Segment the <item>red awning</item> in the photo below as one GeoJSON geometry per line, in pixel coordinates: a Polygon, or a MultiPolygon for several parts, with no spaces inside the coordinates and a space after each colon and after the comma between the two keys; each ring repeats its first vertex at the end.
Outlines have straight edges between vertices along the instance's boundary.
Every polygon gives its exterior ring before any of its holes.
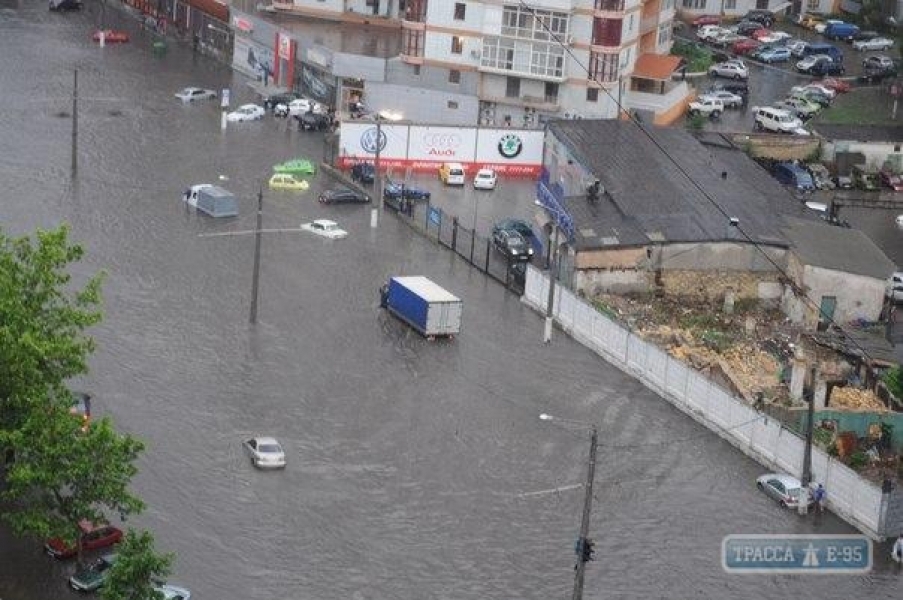
{"type": "Polygon", "coordinates": [[[641,55],[636,62],[632,76],[656,80],[670,80],[672,75],[680,66],[683,59],[677,56],[647,53],[641,55]]]}

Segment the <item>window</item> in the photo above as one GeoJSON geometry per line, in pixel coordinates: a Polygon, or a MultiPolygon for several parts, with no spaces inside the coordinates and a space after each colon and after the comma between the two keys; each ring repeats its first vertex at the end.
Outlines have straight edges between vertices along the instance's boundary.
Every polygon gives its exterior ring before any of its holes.
{"type": "Polygon", "coordinates": [[[451,83],[459,84],[461,79],[461,74],[460,70],[455,70],[453,69],[449,71],[448,81],[451,83]]]}
{"type": "Polygon", "coordinates": [[[558,38],[567,37],[569,22],[569,14],[564,12],[557,12],[548,10],[532,9],[518,5],[503,7],[503,13],[501,34],[504,36],[538,40],[553,40],[553,36],[558,38]]]}
{"type": "Polygon", "coordinates": [[[635,15],[631,14],[629,18],[628,28],[628,32],[633,32],[634,28],[635,20],[635,15]]]}
{"type": "Polygon", "coordinates": [[[414,77],[415,76],[420,76],[421,72],[421,66],[419,65],[412,65],[412,69],[414,77]]]}
{"type": "Polygon", "coordinates": [[[682,0],[682,5],[684,8],[695,9],[706,9],[706,0],[682,0]]]}
{"type": "Polygon", "coordinates": [[[592,44],[611,47],[621,46],[622,19],[613,19],[601,18],[594,20],[592,44]]]}
{"type": "Polygon", "coordinates": [[[594,52],[590,54],[589,73],[591,79],[598,82],[613,82],[617,80],[619,75],[618,62],[618,53],[598,53],[594,52]]]}
{"type": "Polygon", "coordinates": [[[515,98],[520,96],[520,78],[514,77],[506,77],[506,97],[515,98]]]}
{"type": "MultiPolygon", "coordinates": [[[[725,0],[725,9],[730,10],[735,10],[736,8],[736,4],[737,0],[725,0]]],[[[817,3],[820,0],[816,0],[817,3]]]]}
{"type": "Polygon", "coordinates": [[[453,36],[451,44],[451,54],[461,54],[463,51],[463,44],[462,39],[458,36],[453,36]]]}
{"type": "Polygon", "coordinates": [[[807,9],[811,11],[818,11],[820,4],[820,0],[808,0],[807,3],[807,9]]]}
{"type": "Polygon", "coordinates": [[[465,20],[466,7],[465,3],[457,2],[454,6],[454,20],[465,20]]]}
{"type": "Polygon", "coordinates": [[[424,40],[424,32],[407,29],[403,29],[403,42],[404,54],[410,56],[423,56],[424,40]]]}
{"type": "Polygon", "coordinates": [[[565,48],[556,43],[516,41],[510,38],[485,36],[483,40],[483,44],[481,56],[481,66],[497,69],[517,72],[529,75],[544,77],[564,77],[564,58],[565,48]]]}
{"type": "Polygon", "coordinates": [[[598,102],[599,94],[599,89],[594,87],[587,87],[586,100],[589,102],[598,102]]]}
{"type": "Polygon", "coordinates": [[[672,36],[672,23],[668,22],[663,25],[659,26],[658,33],[658,45],[662,45],[666,43],[671,40],[672,36]]]}
{"type": "Polygon", "coordinates": [[[617,11],[615,12],[624,11],[624,0],[596,0],[595,5],[596,10],[617,11]]]}
{"type": "Polygon", "coordinates": [[[459,106],[458,102],[449,100],[447,104],[448,109],[453,109],[455,110],[459,108],[459,106]]]}
{"type": "Polygon", "coordinates": [[[552,82],[546,82],[545,87],[544,94],[545,102],[554,104],[557,103],[559,90],[559,84],[552,82]]]}

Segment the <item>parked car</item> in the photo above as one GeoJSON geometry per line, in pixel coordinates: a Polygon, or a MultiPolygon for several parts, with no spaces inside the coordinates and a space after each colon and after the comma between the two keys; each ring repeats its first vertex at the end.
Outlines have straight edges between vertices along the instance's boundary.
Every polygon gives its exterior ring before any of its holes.
{"type": "Polygon", "coordinates": [[[768,107],[753,107],[754,117],[754,127],[759,130],[769,131],[779,133],[795,133],[802,128],[802,122],[794,115],[788,111],[783,109],[768,107]]]}
{"type": "Polygon", "coordinates": [[[373,163],[357,163],[351,167],[351,177],[353,181],[357,181],[364,184],[373,184],[375,177],[375,169],[373,163]]]}
{"type": "Polygon", "coordinates": [[[97,590],[104,585],[109,574],[109,571],[116,559],[116,554],[107,554],[97,559],[85,567],[77,570],[69,579],[70,586],[77,591],[84,592],[89,592],[97,590]]]}
{"type": "Polygon", "coordinates": [[[704,25],[697,30],[696,35],[697,38],[703,41],[709,41],[719,34],[727,31],[727,29],[717,25],[704,25]]]}
{"type": "Polygon", "coordinates": [[[713,39],[709,40],[712,45],[722,48],[730,46],[736,42],[745,39],[745,36],[739,34],[731,31],[726,31],[715,36],[713,39]]]}
{"type": "Polygon", "coordinates": [[[490,190],[495,189],[497,182],[497,174],[492,168],[481,168],[476,174],[473,181],[473,185],[474,189],[481,189],[490,190]]]}
{"type": "Polygon", "coordinates": [[[465,181],[465,171],[463,165],[459,163],[443,163],[439,169],[439,179],[446,185],[464,185],[465,181]]]}
{"type": "Polygon", "coordinates": [[[719,117],[724,111],[724,104],[720,99],[710,96],[701,96],[688,104],[688,112],[691,116],[700,115],[704,115],[713,118],[719,117]]]}
{"type": "Polygon", "coordinates": [[[858,51],[886,51],[894,46],[894,41],[885,37],[877,37],[869,39],[853,41],[853,48],[858,51]]]}
{"type": "Polygon", "coordinates": [[[367,195],[348,188],[335,188],[322,192],[319,196],[319,202],[326,204],[355,203],[367,203],[371,202],[371,198],[367,195]]]}
{"type": "Polygon", "coordinates": [[[748,69],[742,61],[738,60],[730,60],[712,66],[709,70],[709,75],[740,80],[747,80],[749,75],[748,69]]]}
{"type": "Polygon", "coordinates": [[[815,15],[808,15],[804,14],[799,16],[798,24],[802,27],[807,29],[814,30],[817,25],[823,23],[824,21],[822,17],[815,15]]]}
{"type": "Polygon", "coordinates": [[[796,63],[795,66],[798,71],[804,73],[808,73],[818,62],[833,62],[833,57],[826,55],[808,55],[796,63]]]}
{"type": "Polygon", "coordinates": [[[874,191],[880,189],[880,181],[878,172],[867,169],[860,165],[854,165],[852,169],[852,176],[854,187],[868,191],[874,191]]]}
{"type": "Polygon", "coordinates": [[[788,62],[791,57],[791,53],[789,49],[785,48],[771,48],[758,56],[759,60],[765,63],[788,62]]]}
{"type": "Polygon", "coordinates": [[[832,97],[826,94],[819,89],[807,87],[798,91],[791,90],[789,97],[794,98],[799,98],[817,105],[821,108],[829,107],[832,101],[832,97]]]}
{"type": "Polygon", "coordinates": [[[158,586],[153,589],[162,595],[162,600],[190,600],[191,596],[190,591],[186,589],[186,588],[166,583],[158,586]]]}
{"type": "Polygon", "coordinates": [[[510,260],[529,260],[533,254],[533,249],[518,231],[501,229],[494,229],[491,238],[493,246],[510,260]]]}
{"type": "Polygon", "coordinates": [[[428,190],[403,182],[398,182],[387,179],[384,187],[383,194],[384,198],[391,198],[395,199],[402,198],[412,200],[427,200],[431,198],[431,194],[428,190]]]}
{"type": "Polygon", "coordinates": [[[230,122],[242,122],[262,119],[266,111],[260,106],[253,104],[247,104],[241,106],[233,112],[228,113],[226,118],[230,122]]]}
{"type": "Polygon", "coordinates": [[[271,110],[280,104],[288,105],[292,101],[301,97],[300,94],[293,92],[283,92],[267,96],[263,101],[264,108],[271,110]]]}
{"type": "Polygon", "coordinates": [[[297,98],[286,104],[277,104],[274,108],[274,116],[281,117],[296,116],[311,112],[322,115],[327,114],[327,106],[306,98],[297,98]]]}
{"type": "Polygon", "coordinates": [[[737,94],[724,90],[720,90],[704,93],[705,97],[713,98],[721,101],[725,108],[736,108],[741,107],[745,102],[744,98],[737,94]]]}
{"type": "Polygon", "coordinates": [[[706,95],[715,92],[726,91],[739,96],[743,99],[744,105],[747,101],[749,93],[748,83],[741,81],[726,81],[724,82],[713,83],[703,94],[706,95]]]}
{"type": "Polygon", "coordinates": [[[277,173],[286,173],[298,176],[313,175],[316,173],[316,166],[314,162],[303,157],[298,157],[273,166],[273,171],[277,173]]]}
{"type": "Polygon", "coordinates": [[[852,41],[869,40],[882,36],[879,32],[872,30],[862,30],[853,35],[852,41]]]}
{"type": "Polygon", "coordinates": [[[830,190],[835,188],[836,186],[827,168],[822,163],[814,163],[806,165],[806,167],[812,177],[813,183],[818,190],[830,190]]]}
{"type": "Polygon", "coordinates": [[[871,55],[862,60],[862,67],[867,68],[895,69],[896,67],[894,61],[890,57],[882,55],[871,55]]]}
{"type": "Polygon", "coordinates": [[[497,222],[493,227],[492,232],[494,235],[496,231],[514,231],[518,233],[529,243],[531,247],[535,249],[540,246],[539,241],[534,232],[530,224],[526,221],[519,219],[508,218],[497,222]]]}
{"type": "Polygon", "coordinates": [[[243,443],[243,447],[250,457],[253,465],[258,468],[284,468],[286,465],[286,457],[283,449],[277,440],[272,437],[255,437],[247,440],[243,443]]]}
{"type": "Polygon", "coordinates": [[[849,83],[840,79],[829,77],[820,80],[817,83],[824,87],[832,90],[839,94],[849,92],[852,87],[849,83]]]}
{"type": "Polygon", "coordinates": [[[753,31],[748,36],[759,41],[765,43],[764,39],[771,35],[772,31],[764,27],[753,31]]]}
{"type": "Polygon", "coordinates": [[[830,60],[822,60],[815,63],[815,65],[810,68],[808,72],[810,75],[822,77],[830,75],[841,75],[845,73],[845,69],[842,63],[840,63],[830,60]]]}
{"type": "Polygon", "coordinates": [[[761,46],[761,42],[748,38],[744,38],[733,43],[731,50],[734,54],[741,55],[748,54],[761,46]]]}
{"type": "Polygon", "coordinates": [[[816,189],[811,175],[808,170],[793,162],[782,162],[774,165],[772,171],[773,177],[781,183],[792,187],[801,192],[812,192],[816,189]]]}
{"type": "Polygon", "coordinates": [[[127,32],[116,30],[107,29],[105,30],[96,30],[92,35],[92,40],[99,43],[102,35],[105,43],[125,43],[129,41],[129,36],[127,32]]]}
{"type": "Polygon", "coordinates": [[[217,97],[217,93],[212,90],[194,87],[187,87],[175,93],[175,97],[185,102],[192,102],[198,100],[214,99],[217,97]]]}
{"type": "Polygon", "coordinates": [[[805,55],[805,51],[809,44],[804,40],[794,40],[789,42],[784,46],[790,51],[793,56],[801,58],[805,55]]]}
{"type": "Polygon", "coordinates": [[[746,36],[748,36],[753,32],[762,29],[762,24],[754,21],[750,21],[746,20],[740,22],[732,28],[739,34],[746,36]]]}
{"type": "Polygon", "coordinates": [[[835,183],[837,189],[842,189],[846,190],[853,189],[854,185],[852,176],[848,175],[842,175],[838,174],[832,179],[835,183]]]}
{"type": "Polygon", "coordinates": [[[853,24],[845,23],[841,23],[839,24],[832,24],[825,28],[824,36],[830,39],[851,41],[855,34],[859,32],[859,27],[853,24]]]}
{"type": "Polygon", "coordinates": [[[815,25],[814,28],[815,32],[820,34],[824,34],[826,30],[830,25],[843,24],[845,21],[834,19],[829,19],[815,25]]]}
{"type": "Polygon", "coordinates": [[[796,97],[789,97],[774,104],[775,107],[787,110],[795,115],[802,120],[807,120],[811,118],[820,111],[821,107],[802,98],[796,97]]]}
{"type": "MultiPolygon", "coordinates": [[[[79,524],[81,542],[83,550],[88,551],[107,547],[119,542],[124,534],[120,529],[105,523],[95,524],[83,519],[79,524]]],[[[47,554],[58,559],[65,559],[77,555],[77,544],[69,544],[60,538],[52,538],[47,541],[44,547],[47,554]]]]}
{"type": "Polygon", "coordinates": [[[882,184],[894,191],[903,191],[903,177],[887,169],[882,169],[879,173],[879,177],[882,184]]]}
{"type": "Polygon", "coordinates": [[[742,18],[742,20],[753,21],[757,22],[768,28],[773,26],[775,19],[774,13],[765,9],[751,9],[742,18]]]}
{"type": "Polygon", "coordinates": [[[340,228],[338,224],[334,221],[325,219],[321,219],[299,225],[301,229],[312,233],[316,235],[330,239],[342,239],[348,236],[348,232],[340,228]]]}
{"type": "Polygon", "coordinates": [[[879,83],[887,79],[895,77],[897,75],[897,71],[895,67],[868,66],[863,68],[862,72],[857,77],[858,82],[870,84],[879,83]]]}
{"type": "Polygon", "coordinates": [[[768,35],[758,38],[762,43],[774,44],[778,44],[785,45],[787,41],[793,37],[789,33],[781,31],[771,31],[768,35]]]}
{"type": "Polygon", "coordinates": [[[299,129],[306,131],[323,131],[328,129],[332,126],[332,121],[328,115],[314,112],[308,112],[297,115],[293,116],[298,122],[299,129]]]}
{"type": "Polygon", "coordinates": [[[270,177],[268,184],[269,188],[274,190],[303,191],[309,189],[309,184],[306,180],[301,179],[290,173],[275,173],[270,177]]]}
{"type": "Polygon", "coordinates": [[[721,17],[717,15],[701,15],[694,18],[691,22],[692,27],[699,27],[705,25],[718,25],[721,21],[721,17]]]}
{"type": "Polygon", "coordinates": [[[805,93],[811,91],[817,92],[833,100],[836,97],[837,91],[832,88],[827,86],[822,82],[814,82],[812,83],[800,86],[795,86],[791,88],[791,94],[799,92],[805,93]]]}
{"type": "Polygon", "coordinates": [[[800,499],[803,497],[807,498],[807,505],[813,504],[814,500],[810,491],[804,487],[800,481],[790,475],[784,474],[770,473],[757,478],[756,483],[757,487],[771,497],[778,501],[782,507],[791,508],[795,508],[799,506],[800,499]]]}

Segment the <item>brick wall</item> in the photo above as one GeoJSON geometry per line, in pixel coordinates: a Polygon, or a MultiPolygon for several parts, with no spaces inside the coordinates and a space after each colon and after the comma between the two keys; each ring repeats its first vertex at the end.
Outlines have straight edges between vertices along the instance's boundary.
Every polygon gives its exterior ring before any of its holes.
{"type": "Polygon", "coordinates": [[[773,273],[760,273],[725,271],[708,271],[666,270],[661,273],[661,281],[666,294],[670,296],[686,297],[698,300],[721,300],[728,289],[733,290],[736,299],[757,299],[759,295],[759,284],[764,282],[771,283],[777,282],[777,275],[773,273]]]}

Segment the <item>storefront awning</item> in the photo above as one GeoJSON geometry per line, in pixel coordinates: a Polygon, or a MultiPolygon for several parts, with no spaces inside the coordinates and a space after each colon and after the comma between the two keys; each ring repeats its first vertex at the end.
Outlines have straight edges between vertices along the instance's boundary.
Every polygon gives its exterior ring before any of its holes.
{"type": "Polygon", "coordinates": [[[673,73],[680,67],[683,60],[680,56],[675,56],[647,53],[641,55],[636,62],[632,76],[648,79],[657,80],[670,80],[673,73]]]}

